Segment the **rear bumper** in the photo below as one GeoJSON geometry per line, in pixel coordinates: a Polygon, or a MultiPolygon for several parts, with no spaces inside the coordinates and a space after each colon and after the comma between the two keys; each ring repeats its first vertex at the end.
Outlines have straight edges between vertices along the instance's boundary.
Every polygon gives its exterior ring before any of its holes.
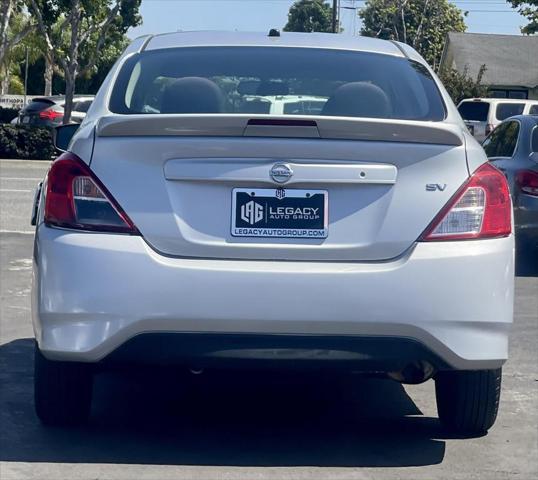
{"type": "Polygon", "coordinates": [[[105,367],[123,365],[157,365],[161,366],[180,365],[196,370],[207,368],[230,369],[317,370],[337,370],[375,375],[387,375],[413,383],[419,383],[439,370],[450,369],[449,365],[423,345],[413,339],[384,336],[300,335],[203,333],[144,333],[136,336],[123,344],[98,363],[105,367]]]}
{"type": "MultiPolygon", "coordinates": [[[[29,115],[30,119],[27,123],[22,123],[20,124],[31,128],[54,128],[62,124],[62,118],[58,121],[51,120],[45,119],[40,118],[38,114],[33,114],[29,115]]],[[[20,118],[24,117],[25,115],[20,115],[20,118]]]]}
{"type": "MultiPolygon", "coordinates": [[[[329,351],[330,339],[349,337],[357,348],[339,349],[360,355],[364,338],[407,339],[420,345],[420,349],[435,357],[442,368],[470,369],[497,368],[506,360],[508,351],[508,331],[512,321],[513,299],[513,237],[483,241],[419,243],[404,256],[393,261],[373,263],[350,263],[234,261],[168,258],[153,252],[141,237],[68,232],[42,226],[37,230],[34,262],[33,311],[34,328],[40,348],[48,359],[94,362],[102,360],[139,335],[150,333],[210,334],[228,340],[230,334],[247,334],[243,350],[247,349],[250,335],[277,338],[290,337],[312,337],[307,350],[329,351]]],[[[388,344],[379,350],[378,359],[387,357],[388,344]]],[[[269,342],[269,349],[287,348],[278,342],[269,342]]],[[[375,349],[361,352],[375,359],[375,349]]],[[[178,355],[184,359],[195,356],[188,353],[178,355]]],[[[137,357],[144,363],[144,353],[137,353],[137,357]]]]}

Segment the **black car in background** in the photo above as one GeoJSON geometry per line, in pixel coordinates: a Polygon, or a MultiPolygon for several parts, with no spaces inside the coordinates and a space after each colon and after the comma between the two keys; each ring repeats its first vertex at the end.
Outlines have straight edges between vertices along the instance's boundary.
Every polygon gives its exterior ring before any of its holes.
{"type": "MultiPolygon", "coordinates": [[[[48,97],[37,97],[32,99],[27,106],[22,109],[19,113],[18,123],[22,125],[45,127],[54,127],[62,124],[64,113],[65,96],[50,96],[48,97]]],[[[82,122],[85,115],[94,98],[92,95],[76,95],[74,98],[73,110],[71,116],[71,122],[78,123],[82,122]]]]}

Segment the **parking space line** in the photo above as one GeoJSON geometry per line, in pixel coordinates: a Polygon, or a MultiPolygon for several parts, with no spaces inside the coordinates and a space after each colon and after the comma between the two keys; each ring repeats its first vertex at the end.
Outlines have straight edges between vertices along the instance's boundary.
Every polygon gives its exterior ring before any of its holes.
{"type": "Polygon", "coordinates": [[[32,190],[30,189],[0,189],[0,192],[32,192],[32,190]]]}
{"type": "Polygon", "coordinates": [[[11,166],[16,166],[17,168],[24,169],[32,168],[36,169],[40,169],[47,168],[50,164],[52,162],[47,160],[43,161],[32,161],[18,160],[0,159],[0,165],[7,164],[11,166]]]}
{"type": "Polygon", "coordinates": [[[6,180],[25,181],[41,181],[42,179],[43,178],[33,177],[6,177],[0,176],[0,180],[6,180]]]}

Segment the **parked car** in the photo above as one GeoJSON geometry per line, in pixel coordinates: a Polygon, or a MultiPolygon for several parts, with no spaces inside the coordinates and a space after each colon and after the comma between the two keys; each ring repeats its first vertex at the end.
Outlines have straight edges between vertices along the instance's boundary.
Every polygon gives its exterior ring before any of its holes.
{"type": "MultiPolygon", "coordinates": [[[[44,127],[54,127],[63,124],[65,96],[51,96],[49,97],[37,97],[32,99],[26,106],[22,108],[19,114],[19,124],[26,125],[44,127]]],[[[85,115],[93,100],[94,96],[82,95],[75,95],[71,119],[72,122],[79,123],[84,119],[85,115]]]]}
{"type": "Polygon", "coordinates": [[[82,422],[90,413],[93,372],[116,363],[177,364],[193,370],[233,368],[317,369],[377,375],[405,383],[420,383],[434,377],[439,417],[450,430],[482,434],[494,424],[498,408],[502,366],[507,358],[513,303],[513,258],[512,209],[507,181],[467,130],[457,110],[426,61],[406,44],[364,37],[356,38],[329,34],[184,32],[138,38],[127,48],[102,85],[83,125],[58,127],[56,145],[66,151],[52,164],[37,203],[33,293],[33,316],[36,339],[35,362],[35,398],[37,415],[46,424],[82,422]],[[320,111],[275,115],[244,112],[237,85],[252,80],[286,83],[294,96],[315,96],[324,90],[329,97],[320,111]]]}
{"type": "Polygon", "coordinates": [[[508,180],[512,197],[514,209],[514,219],[516,231],[516,238],[521,239],[521,245],[538,247],[538,115],[521,115],[509,118],[496,127],[483,143],[484,149],[491,163],[505,174],[508,180]]]}
{"type": "Polygon", "coordinates": [[[458,110],[465,122],[471,132],[480,143],[493,131],[493,129],[507,118],[512,116],[524,114],[538,114],[538,100],[509,99],[489,98],[474,98],[462,100],[458,106],[458,110]]]}

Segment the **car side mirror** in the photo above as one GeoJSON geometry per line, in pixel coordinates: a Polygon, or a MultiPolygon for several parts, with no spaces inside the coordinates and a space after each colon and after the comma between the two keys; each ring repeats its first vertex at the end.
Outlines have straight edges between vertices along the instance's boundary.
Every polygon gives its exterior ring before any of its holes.
{"type": "Polygon", "coordinates": [[[70,142],[72,138],[80,126],[80,124],[77,123],[73,124],[68,124],[59,126],[54,129],[53,134],[53,142],[55,147],[59,150],[63,152],[67,151],[70,142]]]}

